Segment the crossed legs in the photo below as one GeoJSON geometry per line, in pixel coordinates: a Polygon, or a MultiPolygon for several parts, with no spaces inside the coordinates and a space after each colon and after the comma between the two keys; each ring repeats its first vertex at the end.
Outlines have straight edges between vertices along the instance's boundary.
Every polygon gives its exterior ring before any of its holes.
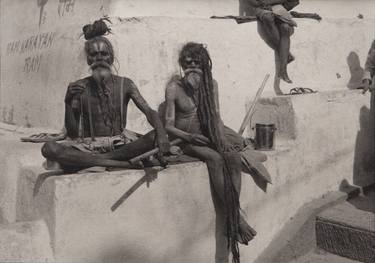
{"type": "Polygon", "coordinates": [[[113,167],[131,168],[131,164],[125,161],[151,150],[154,148],[154,142],[155,132],[151,131],[137,140],[131,143],[122,146],[112,152],[101,154],[95,154],[82,152],[70,146],[66,146],[55,142],[48,142],[43,145],[42,150],[42,155],[47,159],[58,162],[65,170],[75,170],[82,169],[94,166],[113,167]]]}
{"type": "Polygon", "coordinates": [[[276,18],[273,13],[269,12],[264,14],[259,18],[258,23],[258,31],[263,40],[274,50],[276,55],[280,62],[280,64],[278,72],[278,76],[288,83],[292,82],[289,78],[287,71],[287,64],[294,60],[294,56],[290,52],[290,36],[293,34],[294,30],[292,26],[276,18]]]}

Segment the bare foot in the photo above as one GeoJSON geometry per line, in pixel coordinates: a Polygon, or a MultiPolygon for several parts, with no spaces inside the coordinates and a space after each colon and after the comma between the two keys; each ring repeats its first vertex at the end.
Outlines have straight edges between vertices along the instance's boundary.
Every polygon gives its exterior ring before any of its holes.
{"type": "Polygon", "coordinates": [[[289,77],[286,71],[284,72],[280,72],[279,74],[279,78],[283,79],[284,81],[288,83],[292,83],[292,81],[289,77]]]}
{"type": "Polygon", "coordinates": [[[248,245],[249,240],[250,241],[256,236],[257,232],[247,223],[243,217],[244,216],[240,216],[239,229],[240,227],[239,232],[237,235],[237,241],[242,244],[244,245],[248,245]]]}

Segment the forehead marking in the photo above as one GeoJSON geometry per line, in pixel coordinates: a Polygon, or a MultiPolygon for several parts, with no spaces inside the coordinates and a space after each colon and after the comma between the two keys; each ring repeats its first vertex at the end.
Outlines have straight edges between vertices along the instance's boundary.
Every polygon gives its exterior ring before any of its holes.
{"type": "Polygon", "coordinates": [[[93,42],[90,49],[92,50],[90,51],[108,51],[108,48],[106,44],[102,41],[96,41],[98,42],[93,42]]]}

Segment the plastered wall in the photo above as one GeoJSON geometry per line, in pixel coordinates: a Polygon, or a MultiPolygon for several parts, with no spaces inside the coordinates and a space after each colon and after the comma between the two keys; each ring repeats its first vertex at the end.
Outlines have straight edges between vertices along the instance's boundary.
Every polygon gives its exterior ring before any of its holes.
{"type": "MultiPolygon", "coordinates": [[[[108,36],[115,46],[117,60],[115,64],[118,74],[127,76],[133,79],[146,99],[155,109],[163,101],[165,85],[172,74],[178,74],[177,55],[180,48],[186,41],[197,41],[207,44],[214,63],[213,72],[220,85],[220,97],[223,119],[231,127],[238,129],[245,113],[246,104],[252,99],[266,73],[274,74],[274,56],[272,51],[258,36],[256,22],[239,25],[230,20],[214,20],[196,17],[194,12],[184,12],[184,5],[203,12],[198,16],[207,16],[210,12],[223,15],[232,8],[227,8],[229,2],[233,3],[234,10],[238,10],[240,2],[232,1],[183,1],[175,9],[181,11],[180,17],[158,17],[157,15],[174,15],[170,12],[160,13],[161,8],[166,4],[172,10],[177,1],[148,1],[117,1],[89,0],[51,1],[19,1],[2,0],[1,5],[1,73],[0,100],[0,121],[24,126],[62,128],[64,111],[63,100],[67,85],[72,81],[87,76],[89,72],[83,51],[84,39],[80,37],[82,25],[106,14],[113,18],[113,34],[108,36]],[[152,17],[125,17],[132,15],[148,15],[152,13],[156,15],[152,17]],[[113,16],[123,14],[123,18],[118,19],[113,16]],[[128,13],[121,10],[128,5],[128,13]]],[[[301,86],[321,90],[344,89],[355,87],[360,79],[366,54],[374,36],[374,20],[367,17],[359,20],[355,15],[358,10],[348,13],[354,1],[327,1],[327,7],[317,1],[302,1],[301,8],[306,4],[322,10],[333,10],[340,7],[345,18],[325,18],[319,23],[312,20],[298,19],[298,27],[292,39],[292,53],[298,58],[289,67],[290,75],[294,82],[292,85],[281,84],[282,91],[286,93],[292,88],[301,86]]],[[[129,128],[143,133],[150,128],[140,112],[131,105],[128,117],[129,128]]],[[[269,80],[265,90],[265,95],[273,95],[273,81],[269,80]]],[[[365,8],[371,6],[368,1],[363,0],[357,7],[365,8]]]]}

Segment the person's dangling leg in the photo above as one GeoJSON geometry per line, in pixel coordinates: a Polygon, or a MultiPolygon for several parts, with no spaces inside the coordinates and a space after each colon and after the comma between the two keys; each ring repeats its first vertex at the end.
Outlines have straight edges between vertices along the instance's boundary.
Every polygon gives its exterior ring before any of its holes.
{"type": "MultiPolygon", "coordinates": [[[[225,211],[225,200],[224,173],[223,175],[224,167],[224,160],[222,156],[217,152],[209,147],[192,145],[188,145],[183,150],[185,154],[195,157],[205,162],[207,166],[211,184],[220,201],[221,206],[223,207],[222,211],[225,211]]],[[[237,238],[240,243],[246,244],[254,237],[256,233],[246,222],[244,218],[240,215],[240,229],[241,233],[239,233],[237,238]]],[[[231,173],[231,177],[234,178],[233,182],[236,189],[240,189],[241,179],[241,161],[239,153],[235,153],[235,158],[231,159],[231,162],[235,160],[236,169],[231,173]]]]}
{"type": "MultiPolygon", "coordinates": [[[[227,165],[229,169],[231,178],[235,188],[238,194],[238,199],[240,196],[242,181],[242,164],[241,157],[240,153],[236,152],[229,152],[224,154],[227,161],[227,165]]],[[[245,244],[249,241],[252,240],[257,233],[246,221],[244,217],[240,213],[240,220],[239,224],[240,230],[240,239],[248,241],[245,244]]]]}
{"type": "Polygon", "coordinates": [[[216,240],[215,247],[216,247],[215,252],[215,263],[229,263],[229,258],[230,251],[228,248],[228,240],[226,230],[227,232],[226,223],[226,216],[224,206],[221,201],[219,197],[215,191],[212,184],[210,179],[210,184],[211,194],[212,198],[216,216],[215,223],[215,242],[216,240]]]}
{"type": "Polygon", "coordinates": [[[290,54],[290,36],[292,35],[293,31],[293,27],[286,23],[282,22],[278,24],[278,25],[280,32],[280,45],[279,52],[280,62],[280,66],[279,77],[281,78],[288,83],[292,83],[292,82],[289,77],[287,71],[287,65],[290,61],[290,60],[295,58],[290,54]]]}

